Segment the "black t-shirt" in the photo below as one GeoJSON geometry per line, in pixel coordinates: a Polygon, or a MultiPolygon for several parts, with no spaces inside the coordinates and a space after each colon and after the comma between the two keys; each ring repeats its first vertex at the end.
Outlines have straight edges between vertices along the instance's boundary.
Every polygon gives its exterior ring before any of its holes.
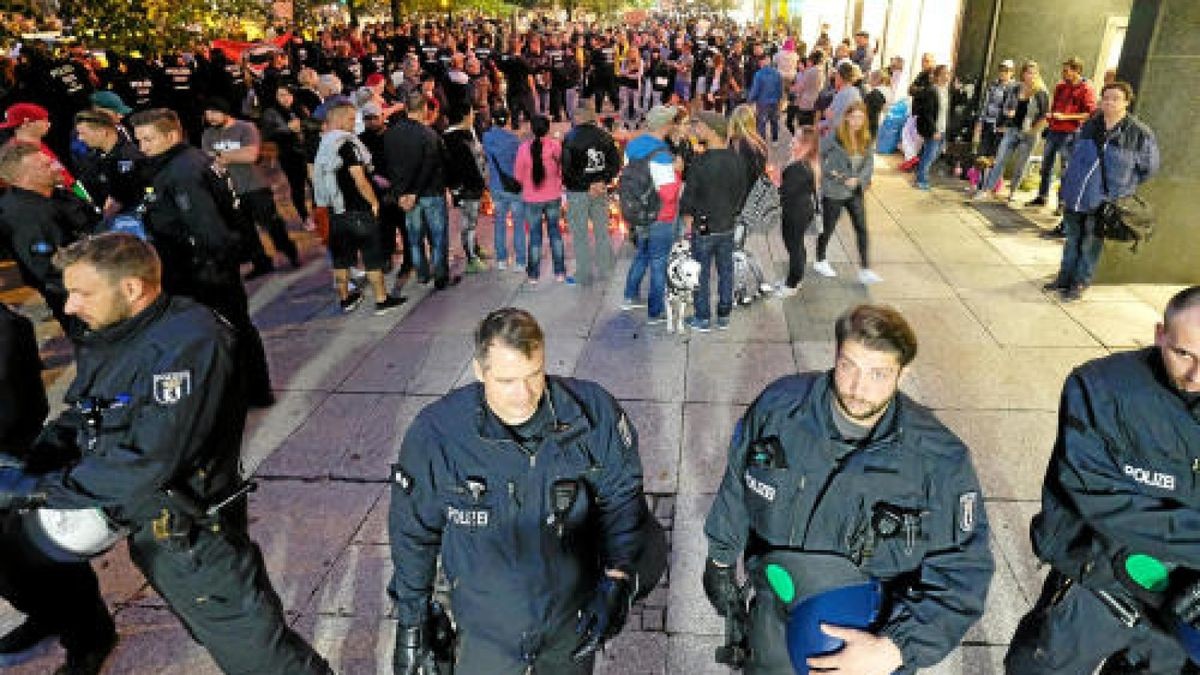
{"type": "Polygon", "coordinates": [[[366,165],[353,142],[347,141],[340,146],[339,155],[343,165],[336,171],[336,178],[346,211],[362,212],[371,213],[371,205],[360,193],[356,183],[350,171],[351,167],[358,166],[363,167],[366,173],[366,165]]]}
{"type": "Polygon", "coordinates": [[[528,79],[531,72],[530,66],[524,57],[512,54],[506,54],[502,59],[500,67],[506,78],[509,90],[515,93],[529,91],[528,79]]]}

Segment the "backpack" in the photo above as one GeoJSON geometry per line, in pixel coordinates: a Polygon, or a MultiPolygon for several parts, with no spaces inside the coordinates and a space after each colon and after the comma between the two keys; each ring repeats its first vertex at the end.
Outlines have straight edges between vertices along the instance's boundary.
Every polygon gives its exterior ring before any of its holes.
{"type": "Polygon", "coordinates": [[[781,223],[782,215],[781,204],[778,190],[767,176],[764,174],[757,177],[748,192],[742,207],[735,221],[735,230],[739,229],[745,232],[761,231],[765,233],[773,230],[781,223]]]}
{"type": "Polygon", "coordinates": [[[662,207],[662,203],[650,171],[650,163],[656,153],[652,153],[644,157],[629,162],[620,172],[617,190],[621,215],[631,228],[645,229],[655,222],[662,207]]]}

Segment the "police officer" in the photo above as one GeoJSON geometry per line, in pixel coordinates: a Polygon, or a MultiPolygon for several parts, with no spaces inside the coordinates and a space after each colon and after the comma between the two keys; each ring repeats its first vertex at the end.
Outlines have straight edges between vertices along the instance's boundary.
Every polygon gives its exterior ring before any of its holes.
{"type": "MultiPolygon", "coordinates": [[[[131,234],[109,233],[82,240],[55,255],[70,295],[66,309],[91,329],[79,348],[77,375],[66,396],[67,411],[48,426],[35,443],[32,453],[72,451],[77,459],[42,475],[17,474],[11,469],[0,471],[0,508],[103,509],[108,519],[129,531],[128,546],[134,563],[225,673],[287,675],[332,673],[327,664],[287,625],[280,601],[268,580],[260,551],[247,535],[246,491],[237,466],[247,408],[238,383],[232,330],[210,310],[186,298],[173,298],[161,292],[159,259],[149,244],[131,234]]],[[[84,607],[100,601],[98,593],[73,599],[70,605],[84,607]]],[[[14,539],[0,541],[7,552],[14,539]]]]}
{"type": "Polygon", "coordinates": [[[1164,320],[1156,327],[1155,346],[1099,358],[1076,368],[1066,379],[1060,405],[1058,434],[1044,481],[1041,512],[1032,520],[1031,532],[1035,554],[1052,567],[1038,602],[1019,624],[1006,659],[1008,673],[1090,674],[1103,662],[1105,672],[1179,673],[1188,657],[1177,638],[1181,629],[1194,635],[1200,614],[1196,580],[1200,575],[1200,490],[1196,481],[1200,443],[1200,285],[1179,292],[1167,304],[1164,320]]]}
{"type": "Polygon", "coordinates": [[[388,592],[396,600],[399,623],[394,660],[396,674],[415,674],[434,646],[429,621],[436,560],[440,551],[459,637],[458,672],[497,675],[524,673],[592,673],[595,649],[620,631],[632,602],[655,586],[665,567],[665,536],[647,508],[643,494],[642,471],[633,425],[612,396],[594,383],[545,375],[544,334],[534,318],[522,309],[506,308],[489,313],[476,331],[474,371],[479,383],[458,389],[423,409],[406,433],[397,464],[393,467],[390,534],[395,572],[388,592]]]}
{"type": "Polygon", "coordinates": [[[186,144],[178,116],[171,110],[155,109],[135,114],[131,119],[140,148],[147,157],[147,175],[151,177],[151,190],[147,195],[146,226],[164,263],[164,289],[169,294],[187,296],[213,309],[231,323],[238,335],[238,355],[252,407],[266,407],[274,402],[265,352],[260,334],[251,321],[246,293],[238,269],[238,227],[231,225],[240,215],[226,174],[201,151],[186,144]]]}
{"type": "Polygon", "coordinates": [[[66,295],[61,276],[51,263],[52,257],[59,248],[90,232],[97,222],[97,215],[92,207],[56,186],[60,175],[50,157],[33,144],[12,140],[0,147],[0,178],[11,185],[0,197],[0,246],[8,249],[17,264],[23,282],[39,292],[68,336],[76,336],[83,327],[63,311],[66,295]]]}
{"type": "MultiPolygon", "coordinates": [[[[727,471],[705,522],[709,549],[704,578],[705,592],[720,615],[746,616],[733,570],[742,556],[753,593],[747,624],[748,645],[747,673],[793,674],[785,636],[785,603],[792,602],[769,575],[772,557],[834,555],[856,564],[864,576],[882,583],[882,610],[866,630],[821,626],[824,634],[845,642],[840,651],[806,660],[810,668],[850,673],[907,673],[936,664],[955,648],[968,628],[980,618],[994,565],[987,543],[988,527],[977,479],[965,446],[929,412],[898,391],[899,382],[916,354],[917,340],[904,318],[892,308],[862,304],[845,312],[836,322],[836,362],[831,372],[789,375],[769,385],[739,421],[730,447],[727,471]]],[[[795,587],[819,585],[822,580],[805,578],[803,562],[789,570],[795,587]]]]}
{"type": "Polygon", "coordinates": [[[109,115],[93,110],[84,110],[75,115],[75,128],[80,140],[92,151],[80,159],[77,180],[83,184],[96,205],[100,206],[106,220],[120,213],[133,210],[142,201],[147,183],[143,177],[142,164],[145,158],[134,142],[126,136],[109,115]]]}

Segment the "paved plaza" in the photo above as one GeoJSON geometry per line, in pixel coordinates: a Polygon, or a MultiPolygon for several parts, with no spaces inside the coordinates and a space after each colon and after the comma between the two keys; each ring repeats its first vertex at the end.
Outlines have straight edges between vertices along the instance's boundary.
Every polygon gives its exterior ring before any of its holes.
{"type": "MultiPolygon", "coordinates": [[[[252,529],[291,619],[340,674],[389,673],[394,628],[385,591],[391,568],[387,543],[388,471],[407,425],[425,404],[472,379],[470,332],[485,312],[507,304],[528,308],[546,328],[548,371],[599,381],[619,399],[638,427],[647,486],[656,515],[669,527],[672,552],[669,579],[637,609],[629,627],[602,655],[602,673],[720,673],[712,655],[724,626],[705,600],[700,581],[706,549],[701,526],[721,474],[734,421],[766,383],[786,373],[832,366],[834,318],[854,302],[886,302],[902,310],[915,327],[921,348],[905,388],[967,441],[986,494],[996,568],[985,617],[935,673],[996,674],[1017,621],[1036,597],[1043,574],[1030,551],[1027,530],[1053,439],[1060,386],[1070,368],[1090,358],[1150,343],[1161,308],[1177,287],[1131,285],[1094,287],[1082,302],[1064,306],[1039,290],[1059,259],[1060,243],[1036,236],[1053,221],[995,204],[965,206],[959,181],[921,193],[892,168],[895,158],[881,158],[867,204],[874,268],[885,281],[869,288],[859,285],[851,227],[845,221],[829,252],[838,278],[806,277],[802,293],[788,300],[768,299],[735,311],[730,329],[685,338],[645,324],[645,309],[624,313],[618,308],[631,249],[623,245],[615,278],[592,289],[554,283],[547,259],[541,283],[532,287],[511,270],[466,276],[459,287],[434,294],[410,282],[402,311],[375,318],[368,303],[349,317],[337,311],[326,257],[307,241],[306,266],[251,283],[252,306],[265,340],[279,401],[273,408],[251,414],[243,452],[261,487],[251,498],[252,529]]],[[[219,672],[144,581],[120,547],[96,562],[105,596],[115,611],[121,641],[106,673],[210,674],[219,672]]],[[[60,398],[71,375],[61,340],[47,340],[52,395],[60,398]]],[[[749,245],[776,279],[785,267],[781,239],[753,235],[749,245]]],[[[58,651],[10,671],[15,675],[47,673],[62,659],[58,651]]],[[[16,613],[0,604],[0,631],[20,621],[16,613]]],[[[484,227],[479,240],[491,250],[491,226],[484,227]]],[[[462,257],[455,232],[451,250],[462,257]]]]}

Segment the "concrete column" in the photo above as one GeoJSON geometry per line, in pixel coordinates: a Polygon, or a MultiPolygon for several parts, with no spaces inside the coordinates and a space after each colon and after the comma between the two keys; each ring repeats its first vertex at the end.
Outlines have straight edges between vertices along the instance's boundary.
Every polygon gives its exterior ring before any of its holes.
{"type": "Polygon", "coordinates": [[[1162,154],[1162,167],[1159,174],[1145,185],[1141,192],[1155,208],[1159,218],[1155,238],[1134,254],[1129,253],[1127,245],[1107,244],[1097,272],[1097,280],[1103,282],[1200,283],[1200,132],[1196,130],[1195,115],[1200,109],[1200,3],[1195,0],[1135,0],[1117,76],[1134,84],[1137,95],[1133,112],[1155,131],[1162,154]]]}

